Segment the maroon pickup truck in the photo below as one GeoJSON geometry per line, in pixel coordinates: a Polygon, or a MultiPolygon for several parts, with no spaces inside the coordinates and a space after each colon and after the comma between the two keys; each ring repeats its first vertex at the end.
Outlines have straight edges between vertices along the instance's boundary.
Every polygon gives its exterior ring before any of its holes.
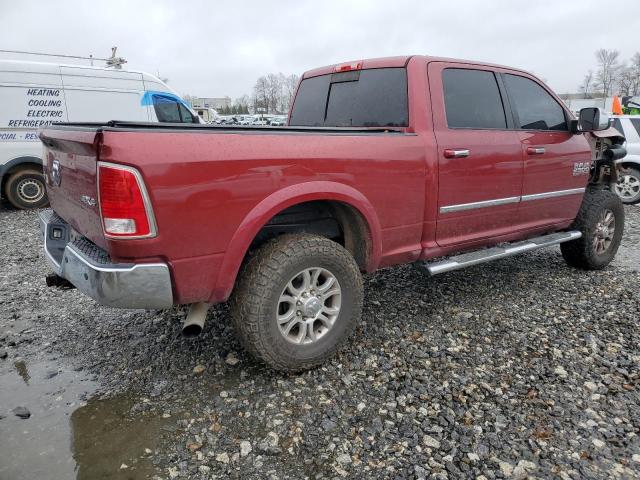
{"type": "Polygon", "coordinates": [[[178,304],[192,304],[183,329],[187,335],[201,331],[209,304],[231,300],[233,321],[241,341],[254,356],[279,370],[299,370],[317,365],[335,352],[358,324],[363,300],[362,272],[417,261],[432,275],[560,243],[566,263],[582,269],[603,269],[614,257],[622,236],[625,211],[610,186],[616,182],[616,159],[625,153],[607,118],[597,109],[584,109],[577,120],[542,81],[521,70],[475,62],[418,56],[366,60],[329,66],[306,72],[301,79],[286,127],[231,127],[113,122],[102,124],[63,124],[47,127],[39,134],[45,146],[45,174],[52,209],[40,214],[46,257],[54,272],[100,303],[114,307],[159,309],[178,304]]]}

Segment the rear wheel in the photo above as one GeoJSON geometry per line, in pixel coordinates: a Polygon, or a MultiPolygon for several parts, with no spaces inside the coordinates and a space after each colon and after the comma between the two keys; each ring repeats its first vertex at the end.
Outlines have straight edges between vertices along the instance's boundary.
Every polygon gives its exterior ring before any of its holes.
{"type": "Polygon", "coordinates": [[[624,204],[633,204],[640,203],[640,169],[631,167],[620,168],[619,179],[614,189],[624,204]]]}
{"type": "Polygon", "coordinates": [[[13,206],[20,209],[41,208],[47,206],[48,202],[43,172],[30,168],[17,171],[11,174],[5,185],[5,189],[6,197],[13,206]]]}
{"type": "Polygon", "coordinates": [[[592,189],[587,192],[580,210],[572,227],[582,232],[582,238],[561,244],[561,251],[565,260],[569,265],[579,268],[590,270],[598,270],[604,268],[613,260],[620,244],[623,232],[624,222],[624,208],[619,198],[612,191],[592,189]]]}
{"type": "Polygon", "coordinates": [[[315,367],[331,357],[352,332],[359,321],[363,298],[363,288],[361,276],[356,262],[349,252],[340,245],[326,238],[307,234],[283,235],[273,240],[258,250],[243,268],[232,298],[232,316],[235,327],[242,343],[256,358],[278,370],[297,371],[315,367]]]}

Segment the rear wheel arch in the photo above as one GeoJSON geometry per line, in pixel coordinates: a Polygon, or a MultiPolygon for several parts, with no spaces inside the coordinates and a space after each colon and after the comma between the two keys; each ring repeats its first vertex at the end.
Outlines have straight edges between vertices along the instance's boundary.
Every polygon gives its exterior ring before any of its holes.
{"type": "Polygon", "coordinates": [[[293,207],[312,203],[323,205],[331,210],[342,229],[344,246],[353,255],[361,270],[370,272],[376,269],[379,263],[382,249],[381,240],[380,223],[373,207],[363,194],[349,186],[332,182],[312,182],[308,185],[300,184],[291,186],[274,193],[258,204],[245,218],[234,234],[225,253],[218,275],[211,301],[224,301],[229,297],[233,289],[240,268],[259,236],[275,217],[293,207]]]}

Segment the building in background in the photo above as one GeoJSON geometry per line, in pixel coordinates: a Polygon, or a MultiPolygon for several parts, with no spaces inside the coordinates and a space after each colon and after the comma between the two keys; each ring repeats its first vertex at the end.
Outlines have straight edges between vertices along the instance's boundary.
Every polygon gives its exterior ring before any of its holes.
{"type": "Polygon", "coordinates": [[[206,108],[210,108],[218,111],[226,108],[230,108],[232,104],[231,98],[227,96],[223,97],[198,97],[192,96],[188,98],[194,109],[206,108]]]}

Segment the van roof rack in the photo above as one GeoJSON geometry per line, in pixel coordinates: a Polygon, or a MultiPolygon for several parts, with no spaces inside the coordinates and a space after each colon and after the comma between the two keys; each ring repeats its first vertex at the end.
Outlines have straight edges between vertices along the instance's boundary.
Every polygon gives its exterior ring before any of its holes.
{"type": "Polygon", "coordinates": [[[117,69],[121,69],[123,64],[128,62],[122,57],[116,57],[117,46],[113,47],[111,57],[105,58],[99,58],[92,55],[88,57],[62,54],[56,54],[36,52],[13,50],[7,50],[1,49],[0,53],[5,53],[29,55],[43,56],[63,58],[67,58],[89,60],[91,61],[91,66],[93,66],[93,62],[94,60],[106,62],[107,67],[117,69]]]}

